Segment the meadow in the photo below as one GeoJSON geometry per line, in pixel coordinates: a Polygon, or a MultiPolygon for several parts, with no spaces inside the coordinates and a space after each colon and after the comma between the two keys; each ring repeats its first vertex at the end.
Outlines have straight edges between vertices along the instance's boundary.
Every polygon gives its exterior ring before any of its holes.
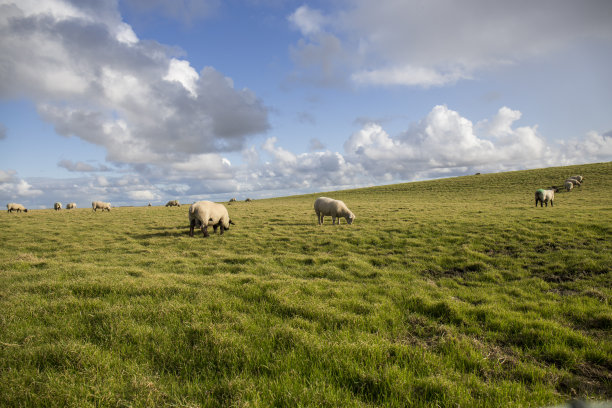
{"type": "Polygon", "coordinates": [[[93,213],[90,207],[67,211],[37,210],[19,214],[0,212],[0,406],[73,407],[218,407],[324,406],[333,407],[543,407],[582,397],[593,402],[612,399],[612,162],[472,176],[226,204],[235,225],[223,235],[188,237],[188,207],[124,207],[93,213]],[[318,227],[312,204],[319,195],[342,199],[357,216],[353,225],[332,226],[329,217],[318,227]],[[534,190],[562,183],[568,175],[585,175],[583,187],[557,193],[554,207],[534,207],[534,190]]]}

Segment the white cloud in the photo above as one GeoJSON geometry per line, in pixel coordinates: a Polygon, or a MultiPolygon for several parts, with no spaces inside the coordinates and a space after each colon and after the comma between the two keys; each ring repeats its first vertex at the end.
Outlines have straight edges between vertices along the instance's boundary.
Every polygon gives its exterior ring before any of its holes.
{"type": "Polygon", "coordinates": [[[160,196],[157,194],[149,190],[133,190],[135,191],[130,191],[128,192],[128,196],[131,200],[138,201],[151,201],[159,200],[160,196]]]}
{"type": "Polygon", "coordinates": [[[13,180],[15,175],[16,175],[16,171],[12,170],[0,170],[0,183],[5,183],[10,181],[13,180]]]}
{"type": "Polygon", "coordinates": [[[175,81],[181,83],[185,89],[189,91],[192,97],[197,97],[196,84],[199,77],[197,73],[193,68],[188,61],[172,58],[168,69],[168,73],[162,78],[168,81],[175,81]]]}
{"type": "Polygon", "coordinates": [[[449,72],[440,72],[436,69],[425,67],[405,66],[401,67],[397,66],[396,67],[359,71],[351,75],[351,80],[357,84],[362,85],[375,85],[392,86],[397,85],[430,87],[431,86],[441,86],[454,83],[462,79],[470,78],[460,70],[449,72]]]}
{"type": "Polygon", "coordinates": [[[305,5],[299,7],[296,11],[289,16],[288,19],[296,28],[300,30],[303,35],[308,36],[320,32],[327,19],[323,15],[321,11],[311,8],[305,5]]]}
{"type": "Polygon", "coordinates": [[[30,198],[42,195],[43,193],[40,189],[34,188],[30,183],[23,179],[17,178],[17,172],[13,170],[0,170],[0,199],[9,200],[13,200],[21,198],[30,198]]]}
{"type": "MultiPolygon", "coordinates": [[[[612,39],[612,26],[609,22],[612,11],[612,3],[608,1],[590,1],[584,4],[569,0],[557,0],[501,2],[438,0],[424,2],[416,0],[383,0],[375,2],[368,0],[349,0],[327,14],[302,6],[289,17],[290,23],[299,28],[304,37],[291,50],[299,75],[308,77],[315,73],[326,74],[325,64],[330,58],[320,58],[329,51],[329,45],[317,39],[329,37],[337,41],[335,48],[342,51],[342,61],[335,61],[335,66],[344,68],[343,75],[334,75],[335,80],[341,81],[347,77],[359,85],[443,86],[464,79],[473,78],[481,71],[513,63],[529,57],[545,55],[586,39],[612,39]],[[320,70],[311,69],[313,65],[321,66],[320,70]],[[306,74],[302,71],[305,67],[310,67],[306,74]]],[[[321,81],[311,80],[322,85],[335,85],[328,75],[321,81]]]]}
{"type": "Polygon", "coordinates": [[[74,136],[106,148],[108,160],[119,163],[161,165],[185,155],[242,150],[248,136],[264,132],[269,128],[267,107],[248,89],[234,89],[233,81],[211,67],[206,67],[198,74],[187,60],[179,60],[168,55],[171,49],[152,41],[140,41],[129,25],[122,21],[115,1],[73,2],[67,0],[15,1],[1,0],[0,27],[0,98],[27,98],[34,101],[42,118],[54,125],[57,133],[66,136],[74,136]]]}

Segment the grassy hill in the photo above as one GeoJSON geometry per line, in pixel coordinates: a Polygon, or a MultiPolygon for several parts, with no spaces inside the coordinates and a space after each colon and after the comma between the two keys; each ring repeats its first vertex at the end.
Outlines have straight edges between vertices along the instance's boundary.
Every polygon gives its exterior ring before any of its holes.
{"type": "Polygon", "coordinates": [[[88,209],[31,211],[26,214],[0,214],[0,406],[332,406],[456,406],[469,407],[554,405],[575,397],[597,400],[612,399],[612,163],[470,176],[327,193],[323,194],[343,200],[357,216],[354,225],[317,225],[312,205],[317,194],[235,203],[227,206],[235,225],[223,235],[188,237],[187,207],[118,208],[102,213],[88,209]],[[585,175],[583,187],[557,194],[554,207],[534,207],[534,190],[560,184],[572,174],[585,175]]]}

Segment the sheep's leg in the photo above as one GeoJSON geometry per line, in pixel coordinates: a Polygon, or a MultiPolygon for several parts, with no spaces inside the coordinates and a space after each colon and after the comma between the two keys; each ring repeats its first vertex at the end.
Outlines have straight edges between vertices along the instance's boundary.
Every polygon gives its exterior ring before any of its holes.
{"type": "Polygon", "coordinates": [[[336,217],[332,216],[332,225],[335,225],[336,221],[336,217]]]}
{"type": "Polygon", "coordinates": [[[202,229],[201,227],[203,234],[204,237],[208,237],[209,235],[207,228],[208,225],[202,224],[202,229]]]}
{"type": "MultiPolygon", "coordinates": [[[[213,233],[216,234],[217,230],[218,226],[219,228],[220,222],[217,224],[213,225],[213,233]]],[[[222,229],[221,232],[222,234],[222,229]]]]}
{"type": "Polygon", "coordinates": [[[218,224],[216,226],[220,228],[220,235],[223,235],[224,233],[224,229],[225,229],[222,224],[221,219],[218,224]]]}
{"type": "Polygon", "coordinates": [[[553,202],[551,199],[550,204],[551,202],[551,207],[553,207],[553,202]]]}
{"type": "Polygon", "coordinates": [[[192,237],[194,236],[195,220],[196,219],[192,219],[190,222],[190,231],[189,236],[192,237]]]}

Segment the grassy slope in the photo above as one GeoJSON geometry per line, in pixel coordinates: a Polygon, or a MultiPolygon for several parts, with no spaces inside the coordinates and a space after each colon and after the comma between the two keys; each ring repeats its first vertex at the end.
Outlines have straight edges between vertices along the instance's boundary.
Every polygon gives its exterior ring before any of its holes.
{"type": "Polygon", "coordinates": [[[312,203],[319,194],[231,204],[228,208],[237,225],[223,236],[188,238],[187,207],[116,208],[110,213],[94,213],[89,209],[55,212],[47,209],[23,214],[0,213],[0,384],[0,406],[288,406],[544,406],[578,396],[595,399],[612,399],[612,251],[612,163],[454,178],[325,194],[345,201],[357,217],[353,225],[317,227],[312,203]],[[533,192],[578,173],[586,176],[584,187],[557,194],[554,208],[534,208],[533,192]]]}

